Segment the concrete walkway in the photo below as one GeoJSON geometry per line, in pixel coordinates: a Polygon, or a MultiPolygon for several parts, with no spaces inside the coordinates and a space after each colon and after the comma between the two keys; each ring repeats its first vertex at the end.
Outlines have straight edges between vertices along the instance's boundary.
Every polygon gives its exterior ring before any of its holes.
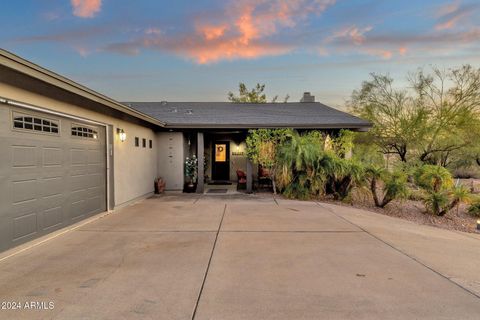
{"type": "Polygon", "coordinates": [[[20,303],[22,310],[0,310],[0,319],[316,319],[480,319],[480,239],[477,235],[446,231],[356,209],[322,203],[281,200],[250,196],[168,195],[146,200],[118,211],[40,245],[0,261],[0,300],[20,303]],[[33,310],[24,308],[25,302],[38,302],[33,310]]]}

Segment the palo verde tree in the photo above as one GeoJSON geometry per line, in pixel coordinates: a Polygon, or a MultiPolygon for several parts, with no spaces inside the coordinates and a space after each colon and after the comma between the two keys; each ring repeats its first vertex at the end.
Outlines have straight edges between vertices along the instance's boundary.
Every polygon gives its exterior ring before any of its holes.
{"type": "Polygon", "coordinates": [[[361,89],[354,91],[348,104],[350,109],[356,114],[372,123],[372,128],[367,134],[369,140],[376,144],[381,149],[384,154],[397,154],[401,161],[407,162],[407,154],[425,134],[425,124],[427,120],[427,111],[410,96],[407,90],[394,89],[393,84],[394,80],[390,76],[371,73],[371,80],[363,82],[361,89]]]}
{"type": "Polygon", "coordinates": [[[460,68],[446,71],[434,67],[431,73],[426,73],[421,69],[410,79],[416,94],[417,103],[428,111],[428,121],[426,125],[427,129],[417,149],[418,157],[422,162],[446,166],[459,154],[466,150],[478,147],[480,100],[480,71],[467,64],[460,68]]]}
{"type": "Polygon", "coordinates": [[[398,155],[399,159],[405,162],[410,159],[419,160],[424,163],[446,166],[460,157],[468,150],[480,160],[480,152],[478,135],[480,131],[480,70],[467,65],[460,68],[444,71],[434,67],[429,73],[421,69],[409,77],[410,88],[404,89],[393,88],[393,80],[390,76],[372,74],[370,80],[363,83],[361,89],[353,92],[349,105],[354,113],[372,122],[373,126],[372,130],[368,133],[369,140],[378,145],[384,154],[393,153],[398,155]]]}

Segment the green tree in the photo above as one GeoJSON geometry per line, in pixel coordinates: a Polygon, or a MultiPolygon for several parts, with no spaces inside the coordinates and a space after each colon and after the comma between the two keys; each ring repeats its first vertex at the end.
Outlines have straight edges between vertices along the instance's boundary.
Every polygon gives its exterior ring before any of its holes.
{"type": "Polygon", "coordinates": [[[349,108],[356,114],[372,123],[373,127],[370,131],[366,133],[367,139],[378,145],[384,154],[397,154],[402,161],[406,162],[408,151],[425,135],[427,116],[427,111],[422,106],[417,104],[413,98],[409,95],[407,90],[394,89],[393,84],[394,80],[390,77],[386,75],[380,75],[372,73],[370,81],[363,82],[361,89],[353,91],[351,99],[348,103],[349,108]]]}
{"type": "Polygon", "coordinates": [[[454,158],[468,149],[478,149],[479,145],[478,140],[479,129],[480,93],[480,69],[475,69],[469,65],[464,65],[463,67],[446,71],[434,67],[430,73],[420,70],[409,79],[415,91],[417,100],[428,112],[428,118],[427,129],[417,148],[418,158],[423,162],[445,166],[449,165],[454,158]]]}
{"type": "Polygon", "coordinates": [[[409,77],[410,89],[397,89],[393,87],[393,80],[390,76],[372,74],[370,80],[363,83],[361,89],[353,92],[348,105],[354,113],[372,122],[373,126],[372,130],[366,134],[369,140],[379,146],[384,154],[394,153],[398,155],[400,160],[404,162],[408,160],[419,160],[426,163],[448,166],[454,162],[460,163],[468,152],[468,158],[480,162],[480,141],[477,137],[480,133],[480,70],[467,65],[460,68],[444,71],[434,67],[429,73],[421,69],[409,77]]]}
{"type": "MultiPolygon", "coordinates": [[[[239,91],[238,95],[234,94],[233,92],[229,92],[227,97],[230,102],[239,103],[267,103],[267,97],[264,92],[265,88],[265,84],[261,84],[257,83],[255,87],[249,90],[244,83],[239,83],[239,91]]],[[[271,103],[277,103],[279,96],[277,95],[271,99],[271,103]]],[[[287,103],[290,97],[287,93],[283,100],[283,103],[287,103]]]]}
{"type": "Polygon", "coordinates": [[[238,96],[231,92],[228,93],[228,100],[235,103],[266,103],[267,101],[266,95],[264,92],[265,84],[261,84],[257,83],[255,87],[250,90],[249,91],[244,83],[239,83],[239,92],[238,96]]]}

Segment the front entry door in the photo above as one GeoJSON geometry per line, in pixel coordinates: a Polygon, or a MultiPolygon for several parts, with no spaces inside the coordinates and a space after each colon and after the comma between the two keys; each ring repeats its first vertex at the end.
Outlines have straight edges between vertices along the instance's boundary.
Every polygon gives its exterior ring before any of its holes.
{"type": "Polygon", "coordinates": [[[229,158],[230,154],[229,149],[229,141],[216,141],[213,146],[215,151],[212,154],[212,179],[215,180],[226,181],[230,180],[230,165],[229,158]]]}

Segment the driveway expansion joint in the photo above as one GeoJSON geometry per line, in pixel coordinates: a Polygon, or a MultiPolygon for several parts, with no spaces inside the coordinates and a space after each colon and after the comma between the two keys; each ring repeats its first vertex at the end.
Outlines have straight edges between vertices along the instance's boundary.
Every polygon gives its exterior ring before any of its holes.
{"type": "Polygon", "coordinates": [[[217,242],[218,238],[223,222],[227,207],[227,203],[226,205],[225,203],[222,215],[216,234],[207,266],[205,272],[200,290],[195,305],[192,315],[192,320],[194,320],[196,315],[196,314],[199,304],[203,291],[210,267],[217,242]]]}
{"type": "Polygon", "coordinates": [[[219,232],[222,233],[363,233],[366,231],[360,230],[223,230],[219,232]]]}
{"type": "Polygon", "coordinates": [[[74,231],[88,232],[109,233],[214,233],[218,231],[216,230],[93,230],[83,229],[81,230],[76,230],[74,231]]]}
{"type": "Polygon", "coordinates": [[[472,291],[458,283],[454,281],[449,277],[443,274],[422,262],[416,258],[387,242],[371,233],[367,230],[345,218],[337,214],[331,209],[320,204],[319,202],[315,201],[316,205],[326,210],[337,217],[355,226],[373,238],[396,251],[407,257],[427,269],[448,281],[454,285],[470,294],[479,299],[480,299],[480,295],[472,291]]]}

